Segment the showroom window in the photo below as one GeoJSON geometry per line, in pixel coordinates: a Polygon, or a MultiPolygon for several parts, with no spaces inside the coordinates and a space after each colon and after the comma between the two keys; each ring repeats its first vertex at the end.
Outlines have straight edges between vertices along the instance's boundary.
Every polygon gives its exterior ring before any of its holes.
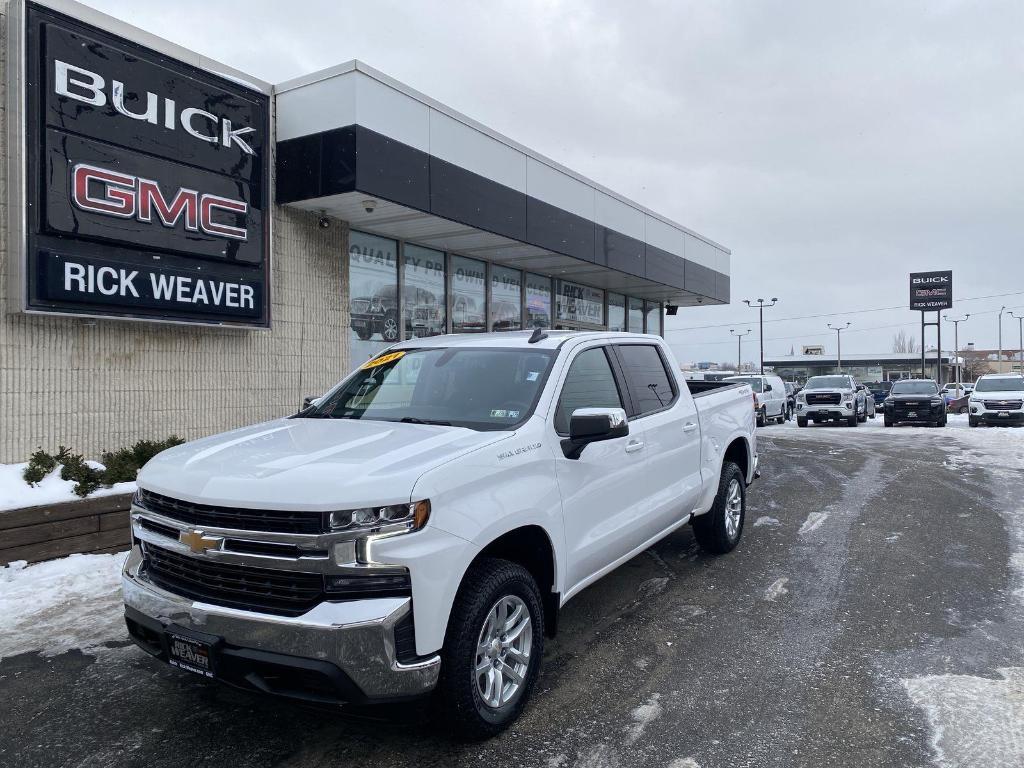
{"type": "Polygon", "coordinates": [[[525,280],[526,294],[526,328],[551,328],[551,279],[547,277],[528,273],[525,280]]]}
{"type": "Polygon", "coordinates": [[[403,249],[403,306],[405,338],[418,338],[438,335],[446,333],[446,303],[445,256],[443,252],[406,243],[403,249]]]}
{"type": "Polygon", "coordinates": [[[567,281],[559,280],[558,287],[556,314],[559,321],[604,326],[604,292],[599,289],[567,281]]]}
{"type": "Polygon", "coordinates": [[[626,331],[625,298],[622,294],[608,293],[608,330],[613,331],[626,331]]]}
{"type": "Polygon", "coordinates": [[[386,345],[400,340],[398,298],[397,241],[359,232],[351,231],[349,239],[349,294],[351,359],[355,365],[370,357],[386,345]]]}
{"type": "Polygon", "coordinates": [[[518,270],[496,265],[491,265],[491,285],[490,308],[491,330],[496,331],[521,330],[522,280],[522,273],[518,270]]]}
{"type": "Polygon", "coordinates": [[[628,298],[628,331],[641,334],[644,330],[643,322],[644,316],[643,300],[631,297],[628,298]]]}
{"type": "Polygon", "coordinates": [[[484,262],[459,256],[451,256],[452,333],[483,332],[486,328],[486,270],[484,262]]]}
{"type": "Polygon", "coordinates": [[[645,304],[645,324],[646,332],[650,334],[662,335],[662,319],[661,306],[656,302],[651,302],[647,301],[645,304]]]}

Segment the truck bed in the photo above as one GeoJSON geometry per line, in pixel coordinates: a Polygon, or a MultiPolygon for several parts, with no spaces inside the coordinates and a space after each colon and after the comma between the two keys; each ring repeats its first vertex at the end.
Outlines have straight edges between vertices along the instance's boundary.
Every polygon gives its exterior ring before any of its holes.
{"type": "Polygon", "coordinates": [[[714,391],[722,391],[723,389],[732,388],[743,386],[750,386],[745,382],[721,381],[695,380],[688,380],[684,382],[695,399],[706,395],[714,391]]]}

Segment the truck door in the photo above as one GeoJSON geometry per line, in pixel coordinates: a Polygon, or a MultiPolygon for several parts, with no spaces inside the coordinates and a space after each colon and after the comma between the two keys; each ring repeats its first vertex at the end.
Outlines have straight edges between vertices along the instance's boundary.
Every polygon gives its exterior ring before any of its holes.
{"type": "Polygon", "coordinates": [[[645,538],[635,525],[643,512],[643,469],[648,453],[645,448],[643,427],[630,424],[630,434],[624,437],[588,445],[577,460],[564,458],[559,442],[569,434],[569,420],[574,409],[588,407],[614,407],[628,410],[620,381],[614,376],[607,346],[592,346],[578,351],[570,363],[549,425],[556,465],[556,475],[562,499],[567,561],[565,587],[567,592],[641,544],[645,538]]]}

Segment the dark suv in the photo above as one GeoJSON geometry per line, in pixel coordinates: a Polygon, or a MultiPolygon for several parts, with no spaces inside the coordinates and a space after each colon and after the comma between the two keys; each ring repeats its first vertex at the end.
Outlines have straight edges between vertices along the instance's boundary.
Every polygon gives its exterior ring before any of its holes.
{"type": "Polygon", "coordinates": [[[935,381],[928,379],[905,379],[893,383],[892,387],[884,402],[884,426],[889,427],[899,424],[916,423],[938,427],[945,426],[947,419],[945,402],[935,381]]]}

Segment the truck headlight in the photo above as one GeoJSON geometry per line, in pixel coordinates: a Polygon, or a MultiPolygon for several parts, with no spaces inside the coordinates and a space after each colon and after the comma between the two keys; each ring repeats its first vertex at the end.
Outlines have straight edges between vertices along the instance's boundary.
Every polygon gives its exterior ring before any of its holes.
{"type": "Polygon", "coordinates": [[[363,507],[355,509],[331,512],[328,518],[328,527],[331,532],[351,531],[356,532],[398,532],[419,530],[426,524],[430,514],[430,503],[428,499],[411,503],[369,507],[363,507]]]}

